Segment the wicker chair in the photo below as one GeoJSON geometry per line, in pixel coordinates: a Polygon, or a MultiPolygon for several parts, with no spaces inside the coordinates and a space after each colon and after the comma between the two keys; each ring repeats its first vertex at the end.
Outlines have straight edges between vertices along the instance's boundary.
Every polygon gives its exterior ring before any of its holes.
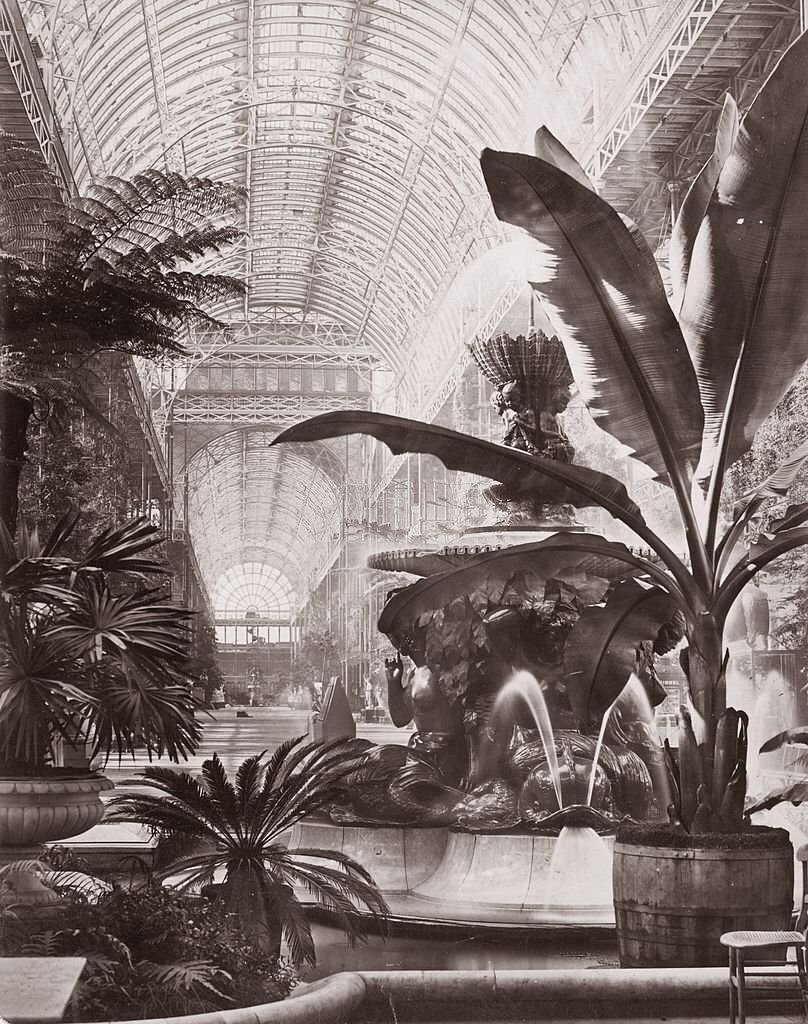
{"type": "MultiPolygon", "coordinates": [[[[800,908],[793,930],[773,931],[733,931],[724,933],[719,940],[729,950],[729,1014],[730,1024],[746,1024],[746,982],[748,977],[783,977],[783,970],[765,969],[772,964],[760,965],[763,956],[755,955],[759,965],[748,964],[746,958],[750,951],[759,954],[763,951],[784,947],[788,950],[793,947],[795,952],[795,977],[798,981],[804,1011],[808,1016],[808,961],[806,957],[806,929],[808,925],[808,844],[802,844],[795,853],[802,870],[802,896],[800,908]]],[[[756,991],[766,991],[767,985],[756,987],[756,991]]]]}

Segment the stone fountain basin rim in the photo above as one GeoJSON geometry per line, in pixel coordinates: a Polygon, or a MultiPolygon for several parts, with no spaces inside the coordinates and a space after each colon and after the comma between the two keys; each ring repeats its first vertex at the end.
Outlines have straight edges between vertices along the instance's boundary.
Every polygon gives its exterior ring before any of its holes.
{"type": "MultiPolygon", "coordinates": [[[[485,828],[475,828],[452,824],[431,824],[415,822],[346,821],[339,822],[322,815],[311,815],[301,820],[309,823],[337,828],[409,830],[411,831],[444,830],[450,833],[481,835],[539,837],[556,838],[560,832],[552,828],[521,828],[510,826],[492,826],[485,828]]],[[[615,835],[619,824],[615,823],[614,827],[598,834],[608,836],[615,835]]]]}
{"type": "MultiPolygon", "coordinates": [[[[726,968],[581,968],[542,970],[374,971],[340,972],[310,984],[302,985],[286,999],[278,1002],[229,1010],[141,1021],[137,1024],[302,1024],[314,1020],[324,1024],[338,1024],[360,1007],[369,996],[427,999],[456,1005],[459,998],[465,998],[471,1006],[476,1001],[570,1001],[570,992],[576,993],[576,1002],[615,1004],[614,1009],[625,1020],[625,1004],[677,1001],[717,1001],[723,1006],[726,999],[726,968]]],[[[783,981],[782,987],[794,987],[791,975],[786,978],[760,979],[769,983],[783,981]]]]}

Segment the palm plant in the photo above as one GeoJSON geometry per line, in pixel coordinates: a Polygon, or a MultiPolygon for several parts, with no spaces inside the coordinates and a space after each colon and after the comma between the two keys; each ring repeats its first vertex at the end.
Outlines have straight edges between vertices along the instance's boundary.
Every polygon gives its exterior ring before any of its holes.
{"type": "MultiPolygon", "coordinates": [[[[546,129],[536,133],[536,157],[485,150],[481,166],[498,218],[523,229],[532,241],[527,275],[565,349],[579,390],[598,424],[623,443],[669,487],[681,519],[689,557],[681,559],[648,525],[620,482],[605,474],[516,451],[441,428],[381,414],[344,412],[324,415],[284,431],[275,441],[308,441],[362,432],[382,440],[396,453],[415,451],[435,454],[447,467],[499,479],[515,494],[539,492],[543,501],[598,505],[632,530],[655,555],[649,559],[589,536],[585,549],[623,560],[636,578],[612,588],[603,607],[586,610],[577,627],[579,641],[567,652],[570,694],[582,719],[607,707],[623,686],[635,659],[623,658],[623,674],[598,670],[614,656],[617,637],[656,641],[659,628],[677,610],[684,619],[687,644],[682,656],[695,716],[683,716],[674,811],[688,829],[733,831],[742,828],[746,779],[746,717],[726,707],[724,624],[733,604],[752,577],[780,555],[808,541],[808,505],[790,506],[753,548],[742,546],[746,524],[767,498],[783,498],[808,455],[804,444],[739,504],[727,526],[719,515],[725,470],[749,448],[759,425],[781,398],[808,358],[808,298],[804,207],[808,192],[808,98],[804,70],[808,55],[808,35],[803,35],[786,52],[739,125],[735,104],[728,98],[718,126],[715,150],[686,196],[672,236],[673,309],[669,303],[653,256],[641,233],[597,195],[582,168],[546,129]]],[[[546,544],[573,553],[584,550],[581,537],[561,534],[546,544]]]]}
{"type": "Polygon", "coordinates": [[[166,572],[164,564],[147,556],[161,538],[159,532],[144,519],[100,532],[80,557],[68,558],[61,553],[79,518],[68,514],[45,541],[23,527],[15,544],[7,528],[0,522],[0,762],[6,771],[37,775],[53,758],[58,739],[72,746],[89,740],[93,755],[132,752],[138,747],[177,760],[195,750],[200,735],[185,671],[191,647],[188,610],[165,601],[160,587],[133,586],[126,592],[116,592],[109,578],[136,580],[166,572]]]}
{"type": "Polygon", "coordinates": [[[242,930],[276,954],[284,937],[293,963],[315,963],[315,951],[309,923],[292,886],[305,886],[322,906],[332,912],[352,943],[365,934],[356,910],[362,906],[373,918],[381,921],[389,909],[367,871],[353,859],[340,852],[315,848],[288,849],[282,841],[283,834],[302,818],[323,808],[362,763],[350,741],[301,744],[302,737],[284,741],[266,761],[264,753],[245,759],[231,781],[217,755],[204,762],[200,779],[183,772],[153,766],[145,769],[142,776],[123,785],[148,787],[144,794],[118,796],[111,801],[108,821],[138,821],[157,833],[187,839],[193,848],[175,859],[157,874],[163,878],[183,873],[182,889],[195,889],[224,873],[222,896],[226,910],[234,914],[242,930]]]}
{"type": "Polygon", "coordinates": [[[240,293],[244,285],[233,278],[188,270],[195,258],[230,245],[241,233],[231,224],[243,205],[243,191],[211,180],[149,170],[129,181],[113,178],[91,187],[86,196],[65,199],[58,181],[38,154],[10,135],[0,134],[0,467],[0,516],[12,534],[15,529],[19,472],[25,449],[28,424],[35,399],[47,402],[56,394],[83,400],[81,364],[93,355],[110,350],[151,358],[181,353],[179,329],[193,324],[217,324],[205,311],[205,305],[240,293]]]}

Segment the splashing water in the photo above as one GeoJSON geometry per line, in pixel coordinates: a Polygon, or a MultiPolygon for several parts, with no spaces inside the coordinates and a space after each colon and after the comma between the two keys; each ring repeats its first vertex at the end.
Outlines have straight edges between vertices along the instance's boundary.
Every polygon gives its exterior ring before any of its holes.
{"type": "MultiPolygon", "coordinates": [[[[633,734],[634,742],[629,744],[636,751],[638,743],[642,749],[641,756],[647,767],[651,776],[654,792],[659,807],[662,811],[669,806],[672,796],[662,745],[656,725],[656,716],[644,685],[636,675],[632,674],[617,701],[617,711],[621,715],[623,723],[629,723],[629,731],[633,734]]],[[[694,719],[694,728],[698,725],[694,719]]]]}
{"type": "Polygon", "coordinates": [[[547,705],[539,683],[531,673],[525,670],[516,671],[498,694],[491,712],[491,719],[493,723],[501,719],[507,709],[512,709],[513,703],[520,698],[530,711],[538,730],[544,749],[559,809],[563,806],[559,766],[554,741],[553,730],[547,705]]]}
{"type": "Polygon", "coordinates": [[[603,746],[605,733],[610,716],[634,677],[633,673],[626,685],[608,707],[602,718],[590,769],[587,793],[585,802],[586,806],[591,806],[596,778],[596,772],[603,746]]]}
{"type": "Polygon", "coordinates": [[[599,903],[600,893],[612,891],[612,857],[604,839],[591,828],[565,825],[555,841],[549,867],[547,892],[552,894],[552,904],[599,903]]]}

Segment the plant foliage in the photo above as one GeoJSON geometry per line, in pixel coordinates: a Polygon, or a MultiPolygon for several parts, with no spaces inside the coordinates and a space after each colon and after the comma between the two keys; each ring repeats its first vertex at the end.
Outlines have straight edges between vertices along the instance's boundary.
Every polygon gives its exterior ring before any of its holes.
{"type": "Polygon", "coordinates": [[[19,465],[33,400],[48,406],[67,397],[92,410],[93,404],[86,392],[82,368],[89,357],[108,350],[159,359],[183,351],[183,331],[192,325],[222,326],[207,310],[242,293],[244,285],[239,280],[194,269],[197,258],[230,247],[242,234],[233,221],[242,214],[244,191],[220,182],[150,169],[127,181],[115,178],[92,186],[87,195],[65,198],[59,182],[38,153],[11,135],[0,133],[0,413],[7,421],[1,433],[5,462],[0,462],[0,512],[10,531],[14,532],[19,465]]]}
{"type": "MultiPolygon", "coordinates": [[[[295,974],[285,962],[253,945],[224,910],[200,898],[189,898],[153,883],[130,892],[118,887],[89,899],[74,888],[72,901],[63,899],[57,919],[46,930],[36,919],[20,915],[6,923],[0,941],[0,952],[7,956],[83,956],[88,961],[71,1004],[69,1020],[109,1020],[196,1014],[284,999],[295,982],[295,974]]],[[[45,879],[52,880],[53,872],[45,872],[45,879]]]]}
{"type": "Polygon", "coordinates": [[[150,555],[161,539],[159,532],[144,519],[100,531],[77,558],[61,554],[75,527],[78,516],[65,516],[46,540],[24,528],[15,542],[0,522],[0,761],[20,771],[37,771],[52,758],[59,738],[71,745],[89,740],[94,754],[134,753],[136,747],[177,760],[194,751],[200,734],[185,673],[190,652],[189,611],[165,601],[161,589],[140,584],[125,593],[117,593],[110,579],[139,581],[165,572],[165,566],[150,555]]]}
{"type": "MultiPolygon", "coordinates": [[[[689,830],[739,830],[743,825],[747,731],[726,703],[722,631],[730,608],[756,572],[808,540],[803,511],[788,511],[751,550],[742,546],[746,526],[768,494],[785,495],[808,455],[803,445],[738,505],[727,528],[721,526],[719,514],[727,467],[750,449],[757,428],[776,405],[808,359],[808,291],[805,278],[805,203],[808,196],[808,33],[787,50],[739,124],[730,101],[722,117],[713,156],[685,198],[673,238],[679,317],[674,317],[649,247],[638,231],[598,197],[569,152],[544,129],[537,136],[537,157],[484,150],[481,167],[498,217],[524,230],[531,240],[528,277],[567,353],[578,388],[598,423],[631,449],[671,490],[687,541],[687,560],[674,553],[648,526],[614,479],[542,458],[424,424],[366,412],[326,414],[284,431],[274,442],[317,440],[360,431],[380,439],[393,450],[435,453],[447,466],[497,479],[547,500],[560,500],[555,491],[562,483],[576,505],[598,504],[635,532],[654,555],[636,566],[652,588],[633,608],[625,589],[613,588],[591,622],[586,661],[603,667],[611,643],[635,645],[646,629],[675,608],[689,641],[682,657],[698,730],[682,715],[680,745],[686,756],[671,814],[689,830]]],[[[605,708],[620,681],[611,671],[596,672],[586,706],[605,708]]]]}
{"type": "Polygon", "coordinates": [[[339,787],[357,771],[362,761],[351,741],[303,744],[301,738],[285,741],[269,758],[263,753],[244,760],[231,780],[217,755],[203,763],[201,777],[158,767],[148,767],[141,776],[123,784],[146,791],[113,798],[107,821],[138,821],[159,835],[185,838],[191,848],[177,856],[157,874],[160,878],[179,877],[182,890],[195,890],[222,877],[221,903],[254,940],[277,952],[283,934],[293,963],[315,963],[315,950],[307,917],[293,887],[305,887],[318,903],[333,914],[351,942],[365,936],[358,908],[382,922],[388,908],[368,872],[353,859],[337,851],[310,848],[288,850],[282,835],[300,819],[319,810],[336,797],[339,787]]]}

